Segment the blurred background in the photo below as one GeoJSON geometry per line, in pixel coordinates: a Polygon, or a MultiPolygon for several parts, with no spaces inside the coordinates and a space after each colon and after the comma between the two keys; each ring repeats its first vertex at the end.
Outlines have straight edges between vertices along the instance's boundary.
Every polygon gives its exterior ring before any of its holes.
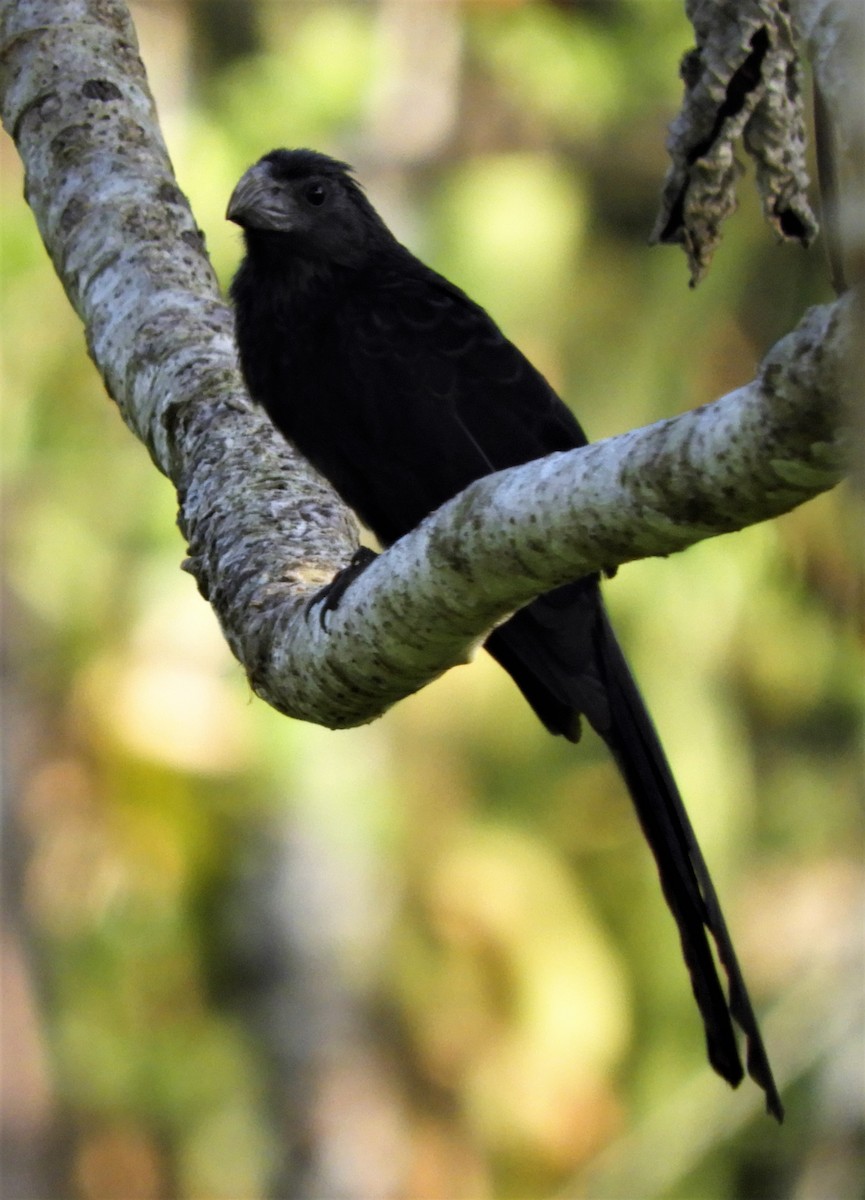
{"type": "MultiPolygon", "coordinates": [[[[748,977],[789,1115],[781,1130],[764,1115],[755,1085],[732,1092],[707,1068],[699,1020],[654,870],[615,768],[590,732],[578,748],[546,736],[506,676],[482,655],[365,729],[335,733],[283,719],[254,698],[182,562],[175,497],[109,403],[22,198],[21,164],[2,134],[3,784],[2,1200],[543,1200],[668,1197],[851,1200],[864,1191],[863,856],[859,554],[861,510],[843,487],[776,522],[621,570],[605,589],[613,617],[649,701],[715,878],[748,977]]],[[[594,439],[702,404],[750,379],[761,356],[814,303],[830,299],[822,250],[778,245],[762,222],[748,181],[708,279],[692,292],[680,251],[646,246],[665,169],[664,132],[679,102],[678,62],[691,38],[676,0],[265,2],[242,0],[155,0],[131,5],[168,145],[225,286],[241,256],[240,232],[223,220],[227,198],[244,168],[272,147],[308,145],[350,160],[399,238],[487,307],[573,406],[594,439]]]]}

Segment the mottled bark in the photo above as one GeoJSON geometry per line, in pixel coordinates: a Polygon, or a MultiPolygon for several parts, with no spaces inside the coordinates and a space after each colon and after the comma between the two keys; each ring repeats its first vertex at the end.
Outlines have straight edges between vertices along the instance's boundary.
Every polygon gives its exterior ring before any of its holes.
{"type": "Polygon", "coordinates": [[[119,0],[4,0],[0,5],[0,86],[3,120],[25,161],[27,198],[70,300],[85,323],[91,353],[126,421],[179,490],[181,527],[190,545],[187,565],[217,613],[226,636],[259,695],[285,713],[335,728],[364,723],[467,656],[492,625],[535,595],[579,574],[683,548],[695,541],[778,515],[835,484],[841,476],[844,456],[839,429],[846,360],[857,328],[852,300],[813,310],[767,357],[755,382],[693,413],[480,481],[377,560],[350,588],[324,624],[310,598],[350,557],[357,541],[352,520],[333,493],[282,440],[244,394],[238,375],[229,312],[221,301],[195,221],[173,178],[125,7],[119,0]]]}

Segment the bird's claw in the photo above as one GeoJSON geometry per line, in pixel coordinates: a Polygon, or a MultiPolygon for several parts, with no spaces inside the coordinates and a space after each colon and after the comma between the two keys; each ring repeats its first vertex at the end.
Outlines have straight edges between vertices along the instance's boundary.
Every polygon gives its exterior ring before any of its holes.
{"type": "Polygon", "coordinates": [[[362,546],[357,549],[348,565],[337,572],[333,579],[311,597],[306,606],[306,613],[308,617],[314,606],[320,605],[319,620],[321,627],[325,630],[328,613],[337,609],[344,593],[354,580],[378,557],[377,553],[366,547],[362,546]]]}

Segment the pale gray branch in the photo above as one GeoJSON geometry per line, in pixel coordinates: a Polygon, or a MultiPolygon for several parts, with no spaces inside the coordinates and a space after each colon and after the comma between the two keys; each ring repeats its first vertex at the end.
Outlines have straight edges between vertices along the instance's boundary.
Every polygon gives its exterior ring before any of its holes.
{"type": "Polygon", "coordinates": [[[831,161],[833,195],[823,196],[824,220],[833,226],[839,244],[837,248],[844,274],[850,283],[865,279],[865,6],[861,0],[793,0],[792,9],[798,32],[806,44],[818,95],[827,112],[827,121],[818,121],[818,135],[829,141],[824,151],[831,161]]]}
{"type": "Polygon", "coordinates": [[[755,383],[690,414],[477,482],[376,561],[351,587],[324,626],[310,597],[349,559],[357,541],[353,521],[334,494],[288,446],[247,398],[239,381],[229,312],[221,301],[198,229],[176,182],[160,135],[128,15],[120,0],[1,0],[0,5],[0,86],[3,122],[15,139],[26,168],[27,196],[58,273],[86,328],[91,353],[126,421],[179,490],[181,527],[189,543],[188,565],[217,613],[229,643],[259,694],[280,711],[335,728],[366,722],[459,661],[510,611],[558,583],[636,558],[673,552],[704,538],[772,517],[832,486],[841,476],[840,410],[847,358],[857,327],[851,300],[814,310],[768,356],[755,383]]]}

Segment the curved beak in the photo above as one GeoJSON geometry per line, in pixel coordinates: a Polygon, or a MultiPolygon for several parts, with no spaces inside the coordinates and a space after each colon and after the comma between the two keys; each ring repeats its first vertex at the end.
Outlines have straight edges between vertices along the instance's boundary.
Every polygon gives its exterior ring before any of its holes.
{"type": "Polygon", "coordinates": [[[272,178],[268,163],[259,162],[245,172],[232,193],[226,213],[226,218],[245,228],[287,232],[292,228],[291,198],[272,178]]]}

